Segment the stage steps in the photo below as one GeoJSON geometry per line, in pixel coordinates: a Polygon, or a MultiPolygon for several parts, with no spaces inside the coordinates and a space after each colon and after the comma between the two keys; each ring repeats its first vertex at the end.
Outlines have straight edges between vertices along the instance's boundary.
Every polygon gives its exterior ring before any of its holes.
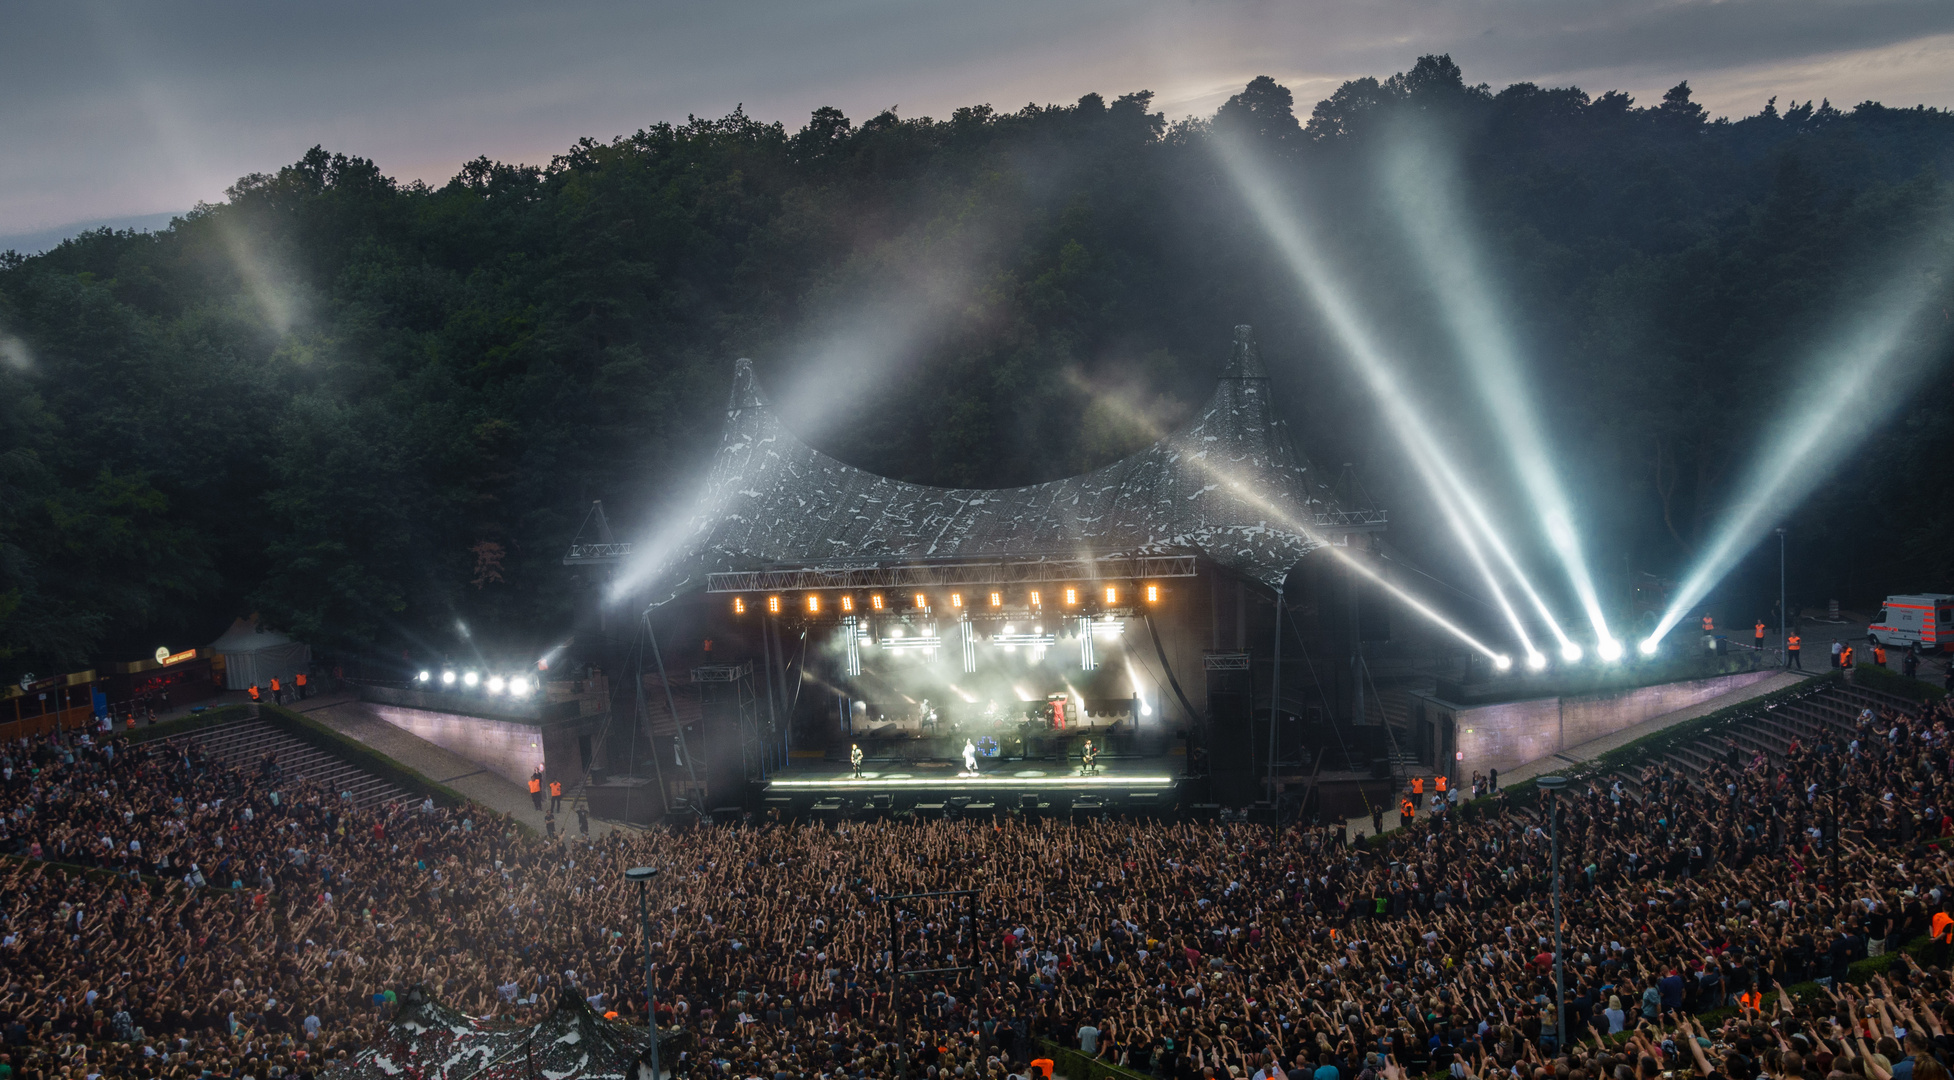
{"type": "Polygon", "coordinates": [[[162,743],[176,748],[191,744],[206,755],[248,774],[257,774],[266,753],[273,752],[284,776],[309,780],[337,795],[350,792],[352,802],[361,807],[416,801],[410,793],[292,735],[263,718],[251,717],[171,737],[162,743]]]}

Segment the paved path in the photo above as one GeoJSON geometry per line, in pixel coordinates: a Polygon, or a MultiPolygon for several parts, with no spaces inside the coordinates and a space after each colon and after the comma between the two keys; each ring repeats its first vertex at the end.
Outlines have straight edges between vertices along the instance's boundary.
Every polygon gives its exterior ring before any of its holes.
{"type": "MultiPolygon", "coordinates": [[[[1780,673],[1688,708],[1654,717],[1640,723],[1501,773],[1500,780],[1503,786],[1568,769],[1578,763],[1588,761],[1643,737],[1736,704],[1795,685],[1815,673],[1780,673]]],[[[1368,816],[1351,818],[1348,824],[1349,834],[1354,837],[1359,831],[1370,834],[1372,822],[1368,816]]],[[[1387,810],[1384,832],[1395,831],[1398,815],[1394,805],[1387,810]]]]}
{"type": "MultiPolygon", "coordinates": [[[[535,810],[526,788],[482,766],[382,720],[365,704],[349,693],[312,699],[299,704],[296,710],[495,811],[511,814],[540,833],[544,830],[545,814],[535,810]]],[[[577,820],[567,797],[563,811],[556,816],[559,831],[575,834],[577,820]]],[[[606,835],[618,826],[592,818],[590,825],[593,838],[606,835]]]]}

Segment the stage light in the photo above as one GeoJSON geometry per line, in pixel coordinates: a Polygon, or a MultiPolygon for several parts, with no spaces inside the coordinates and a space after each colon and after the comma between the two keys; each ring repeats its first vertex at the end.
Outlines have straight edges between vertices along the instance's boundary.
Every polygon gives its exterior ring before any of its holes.
{"type": "Polygon", "coordinates": [[[1510,669],[1512,665],[1512,661],[1510,656],[1506,654],[1498,654],[1492,657],[1495,668],[1501,671],[1505,671],[1510,669]]]}
{"type": "Polygon", "coordinates": [[[1068,587],[1064,591],[1064,601],[1067,606],[1073,606],[1078,603],[1077,592],[1075,588],[1068,587]]]}
{"type": "Polygon", "coordinates": [[[1598,654],[1602,660],[1611,662],[1621,658],[1623,651],[1619,642],[1612,637],[1599,643],[1597,647],[1598,654]]]}
{"type": "Polygon", "coordinates": [[[471,688],[477,686],[480,680],[478,674],[473,671],[468,671],[463,676],[462,680],[464,685],[471,688]]]}
{"type": "Polygon", "coordinates": [[[1011,624],[1006,624],[1003,628],[1002,633],[1005,635],[1010,635],[1014,633],[1014,626],[1011,624]]]}
{"type": "MultiPolygon", "coordinates": [[[[1445,159],[1405,138],[1387,159],[1387,180],[1396,198],[1399,220],[1417,252],[1440,307],[1463,354],[1484,404],[1496,419],[1511,460],[1539,516],[1544,531],[1600,641],[1612,638],[1573,523],[1572,503],[1553,464],[1557,457],[1548,447],[1545,429],[1533,400],[1532,385],[1517,360],[1519,350],[1488,283],[1495,279],[1476,258],[1476,238],[1470,234],[1467,214],[1454,204],[1453,193],[1466,187],[1445,159]]],[[[1572,644],[1562,635],[1563,650],[1572,644]]]]}
{"type": "Polygon", "coordinates": [[[914,596],[914,607],[919,610],[927,610],[929,606],[926,594],[917,592],[914,596]]]}
{"type": "Polygon", "coordinates": [[[963,608],[963,599],[961,593],[953,592],[951,595],[951,603],[953,608],[963,608]]]}
{"type": "Polygon", "coordinates": [[[844,613],[852,613],[854,609],[853,595],[843,594],[839,601],[841,609],[844,613]]]}
{"type": "Polygon", "coordinates": [[[818,614],[820,610],[820,599],[818,594],[809,594],[806,599],[807,611],[811,614],[818,614]]]}
{"type": "Polygon", "coordinates": [[[492,675],[487,681],[486,689],[489,694],[500,694],[506,686],[506,682],[502,676],[498,675],[492,675]]]}
{"type": "Polygon", "coordinates": [[[1141,713],[1143,717],[1148,717],[1153,715],[1153,710],[1151,706],[1144,697],[1140,698],[1141,713]]]}
{"type": "Polygon", "coordinates": [[[1547,658],[1543,653],[1536,651],[1528,652],[1526,662],[1529,669],[1537,671],[1542,670],[1547,666],[1547,658]]]}
{"type": "MultiPolygon", "coordinates": [[[[989,603],[992,608],[1000,608],[1002,605],[1002,596],[1000,592],[994,591],[989,594],[989,603]]],[[[1034,592],[1034,605],[1036,595],[1034,592]]]]}
{"type": "Polygon", "coordinates": [[[1639,647],[1639,652],[1645,656],[1654,654],[1657,650],[1658,646],[1657,638],[1651,637],[1642,641],[1639,647]]]}
{"type": "Polygon", "coordinates": [[[424,670],[419,672],[417,678],[419,682],[426,683],[430,681],[431,675],[429,671],[424,670]]]}
{"type": "Polygon", "coordinates": [[[884,609],[884,599],[882,594],[877,593],[871,594],[870,602],[872,610],[880,612],[884,609]]]}
{"type": "Polygon", "coordinates": [[[441,682],[445,685],[453,685],[456,680],[456,673],[451,670],[444,670],[441,676],[441,682]]]}
{"type": "Polygon", "coordinates": [[[1113,587],[1106,587],[1104,591],[1105,603],[1110,605],[1117,604],[1117,589],[1113,587]]]}
{"type": "Polygon", "coordinates": [[[746,606],[742,597],[734,597],[733,602],[733,612],[737,615],[742,615],[746,613],[746,606]]]}
{"type": "MultiPolygon", "coordinates": [[[[1461,476],[1450,464],[1450,455],[1431,437],[1433,427],[1400,384],[1384,349],[1369,331],[1370,322],[1345,290],[1342,276],[1324,259],[1308,229],[1292,208],[1287,190],[1270,176],[1250,149],[1222,139],[1216,143],[1228,171],[1295,278],[1341,342],[1408,452],[1412,462],[1468,555],[1481,574],[1524,649],[1533,651],[1524,625],[1506,599],[1499,580],[1482,555],[1474,531],[1483,535],[1559,640],[1567,637],[1520,569],[1461,476]]],[[[1446,628],[1464,640],[1472,640],[1449,624],[1446,628]]]]}
{"type": "Polygon", "coordinates": [[[1583,657],[1583,652],[1577,644],[1571,641],[1562,646],[1561,654],[1564,661],[1570,663],[1578,662],[1583,657]]]}
{"type": "Polygon", "coordinates": [[[1157,603],[1159,599],[1159,587],[1154,584],[1150,584],[1145,587],[1145,598],[1148,603],[1157,603]]]}
{"type": "Polygon", "coordinates": [[[1029,593],[1030,606],[1034,609],[1039,609],[1042,605],[1042,596],[1040,591],[1034,590],[1029,593]]]}
{"type": "Polygon", "coordinates": [[[781,613],[781,598],[776,595],[768,597],[767,602],[768,613],[777,614],[781,613]]]}

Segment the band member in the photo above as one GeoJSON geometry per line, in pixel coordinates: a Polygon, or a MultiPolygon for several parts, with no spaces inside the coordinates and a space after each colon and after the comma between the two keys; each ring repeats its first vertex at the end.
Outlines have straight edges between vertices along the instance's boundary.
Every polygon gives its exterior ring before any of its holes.
{"type": "Polygon", "coordinates": [[[1097,763],[1098,751],[1090,740],[1086,740],[1082,755],[1082,773],[1097,773],[1097,763]]]}
{"type": "Polygon", "coordinates": [[[862,772],[863,753],[858,744],[852,744],[849,757],[853,778],[861,778],[862,772]]]}
{"type": "Polygon", "coordinates": [[[973,741],[967,739],[962,754],[966,773],[974,775],[978,772],[977,751],[973,741]]]}

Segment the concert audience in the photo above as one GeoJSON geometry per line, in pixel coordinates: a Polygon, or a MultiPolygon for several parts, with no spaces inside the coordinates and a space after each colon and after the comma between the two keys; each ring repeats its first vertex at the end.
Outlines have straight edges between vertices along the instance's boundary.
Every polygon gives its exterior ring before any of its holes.
{"type": "Polygon", "coordinates": [[[1862,987],[1845,982],[1847,965],[1941,928],[1954,897],[1949,854],[1950,714],[1940,707],[1919,716],[1863,713],[1858,726],[1774,760],[1731,746],[1707,773],[1594,778],[1566,791],[1561,822],[1567,1031],[1555,1015],[1547,819],[1503,795],[1346,846],[1327,828],[1102,820],[1073,824],[1023,819],[723,825],[551,842],[477,807],[359,806],[283,773],[274,758],[237,770],[179,745],[60,739],[8,745],[0,760],[0,910],[0,1080],[308,1076],[378,1040],[400,994],[416,985],[469,1014],[533,1021],[569,993],[629,1018],[646,1012],[637,900],[623,869],[653,864],[654,964],[669,1067],[696,1078],[891,1077],[980,1080],[1024,1075],[1048,1038],[1111,1065],[1175,1080],[1393,1080],[1402,1073],[1527,1080],[1643,1080],[1690,1069],[1716,1080],[1947,1080],[1954,988],[1938,945],[1862,987]],[[1758,995],[1810,979],[1821,989],[1800,1003],[1758,995]],[[889,903],[891,895],[958,891],[971,893],[889,903]]]}

